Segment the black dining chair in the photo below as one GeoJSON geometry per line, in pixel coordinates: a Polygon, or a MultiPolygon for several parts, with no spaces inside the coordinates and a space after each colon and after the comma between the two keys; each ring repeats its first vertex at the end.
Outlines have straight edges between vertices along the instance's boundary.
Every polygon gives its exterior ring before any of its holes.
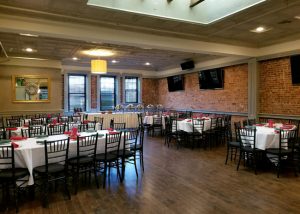
{"type": "Polygon", "coordinates": [[[15,207],[17,213],[19,210],[19,202],[18,204],[20,191],[24,185],[27,181],[25,177],[29,175],[29,172],[27,168],[16,168],[15,165],[15,158],[14,149],[13,145],[9,145],[5,146],[3,145],[1,146],[0,147],[0,164],[1,168],[0,173],[0,184],[4,188],[3,190],[3,194],[7,193],[6,194],[5,199],[9,199],[9,189],[12,188],[14,193],[15,203],[15,207]]]}
{"type": "Polygon", "coordinates": [[[245,164],[247,160],[248,165],[252,164],[253,165],[255,174],[257,174],[257,163],[259,159],[262,155],[264,151],[260,149],[256,148],[256,129],[254,128],[240,128],[238,129],[240,144],[240,154],[238,163],[237,168],[238,171],[239,169],[240,163],[243,157],[244,162],[245,164]]]}
{"type": "Polygon", "coordinates": [[[42,201],[44,207],[48,206],[49,183],[55,182],[55,186],[59,180],[60,181],[63,182],[65,191],[65,192],[70,200],[71,198],[68,187],[68,166],[67,164],[69,148],[69,139],[70,138],[52,141],[42,141],[44,145],[45,161],[45,165],[40,166],[33,168],[33,173],[36,187],[41,187],[42,201]],[[41,181],[41,184],[38,182],[41,181]]]}
{"type": "Polygon", "coordinates": [[[64,133],[66,129],[66,125],[64,124],[48,124],[47,127],[47,134],[50,135],[57,135],[64,134],[64,133]]]}
{"type": "Polygon", "coordinates": [[[43,127],[41,126],[30,126],[27,128],[22,128],[21,131],[22,137],[27,137],[29,138],[38,136],[44,134],[43,127]]]}
{"type": "Polygon", "coordinates": [[[11,119],[7,118],[6,121],[6,127],[21,127],[21,120],[19,119],[11,119]]]}
{"type": "Polygon", "coordinates": [[[113,125],[113,129],[116,130],[124,130],[126,127],[126,123],[115,123],[114,121],[113,125]]]}
{"type": "Polygon", "coordinates": [[[122,177],[121,177],[119,169],[120,165],[120,159],[121,153],[119,152],[122,132],[115,132],[117,133],[106,134],[105,141],[105,149],[104,153],[97,154],[95,160],[96,158],[97,167],[97,171],[103,173],[103,188],[105,188],[106,184],[107,168],[109,171],[109,178],[110,176],[110,171],[111,167],[115,167],[117,168],[117,172],[120,179],[120,181],[122,181],[122,177]]]}
{"type": "Polygon", "coordinates": [[[279,148],[270,148],[266,149],[266,154],[269,159],[271,163],[275,165],[277,169],[277,178],[279,178],[280,171],[283,167],[284,166],[289,166],[289,165],[293,167],[296,177],[297,175],[297,166],[296,162],[294,158],[295,152],[295,145],[297,137],[297,134],[298,130],[296,129],[292,130],[288,130],[280,129],[279,134],[279,148]]]}
{"type": "Polygon", "coordinates": [[[68,160],[68,164],[71,168],[71,172],[73,179],[73,183],[75,190],[75,194],[77,194],[80,176],[80,174],[84,174],[89,173],[89,179],[92,172],[94,175],[97,188],[99,188],[98,179],[97,181],[96,163],[96,159],[95,161],[96,155],[98,137],[98,133],[90,135],[81,137],[82,136],[77,136],[77,156],[68,160]]]}
{"type": "Polygon", "coordinates": [[[236,156],[240,147],[240,141],[238,131],[240,127],[241,129],[241,123],[239,120],[238,122],[234,122],[234,126],[235,140],[232,139],[232,135],[228,135],[227,148],[227,152],[226,157],[225,164],[227,164],[229,155],[230,153],[230,160],[232,161],[234,155],[234,160],[236,160],[236,156]]]}

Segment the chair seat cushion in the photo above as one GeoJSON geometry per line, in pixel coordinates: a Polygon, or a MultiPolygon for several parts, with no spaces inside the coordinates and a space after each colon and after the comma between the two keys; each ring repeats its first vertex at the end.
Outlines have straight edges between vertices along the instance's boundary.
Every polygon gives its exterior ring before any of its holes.
{"type": "Polygon", "coordinates": [[[81,156],[83,157],[78,157],[72,158],[68,160],[68,164],[72,165],[76,165],[77,164],[77,160],[80,165],[86,164],[89,164],[93,162],[94,161],[93,157],[87,156],[81,156]]]}
{"type": "Polygon", "coordinates": [[[117,151],[113,152],[107,153],[107,156],[105,160],[105,153],[99,154],[97,154],[95,158],[97,162],[98,161],[102,162],[107,161],[113,161],[117,159],[118,157],[117,151]]]}
{"type": "MultiPolygon", "coordinates": [[[[48,173],[52,174],[61,172],[65,170],[65,166],[61,164],[49,164],[48,167],[48,173]]],[[[41,173],[45,173],[46,171],[46,165],[42,165],[44,166],[35,167],[33,170],[34,172],[41,173]]]]}
{"type": "MultiPolygon", "coordinates": [[[[1,170],[0,171],[0,179],[4,180],[9,179],[11,179],[13,175],[13,170],[11,169],[3,169],[1,170]]],[[[28,169],[22,168],[15,168],[15,177],[17,178],[21,178],[26,176],[29,175],[28,169]]]]}
{"type": "Polygon", "coordinates": [[[238,142],[228,142],[228,145],[232,147],[240,147],[240,143],[238,142]]]}

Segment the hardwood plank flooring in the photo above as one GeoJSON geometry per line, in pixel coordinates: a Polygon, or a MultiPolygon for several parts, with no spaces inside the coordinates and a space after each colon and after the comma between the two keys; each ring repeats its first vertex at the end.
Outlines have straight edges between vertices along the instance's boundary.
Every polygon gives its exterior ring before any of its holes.
{"type": "MultiPolygon", "coordinates": [[[[187,213],[256,213],[300,213],[300,177],[295,177],[292,172],[285,172],[278,180],[274,171],[258,171],[257,175],[250,169],[241,166],[239,171],[236,171],[236,164],[229,161],[228,165],[224,165],[225,157],[225,145],[210,150],[183,148],[177,149],[175,145],[169,148],[164,145],[164,139],[157,137],[145,137],[145,171],[143,175],[139,168],[139,179],[136,178],[134,167],[130,166],[126,168],[126,177],[122,185],[117,179],[115,170],[112,170],[110,181],[106,189],[97,189],[94,182],[88,185],[81,186],[77,195],[72,195],[72,199],[68,200],[61,192],[51,193],[49,208],[42,208],[38,195],[34,201],[22,200],[20,207],[20,213],[30,214],[49,213],[53,214],[68,213],[135,213],[174,213],[178,214],[187,213]]],[[[7,213],[15,213],[11,206],[7,213]]]]}

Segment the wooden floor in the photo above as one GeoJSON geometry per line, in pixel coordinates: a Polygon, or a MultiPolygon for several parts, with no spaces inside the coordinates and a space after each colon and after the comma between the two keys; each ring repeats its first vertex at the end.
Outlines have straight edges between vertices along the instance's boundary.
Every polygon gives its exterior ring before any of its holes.
{"type": "MultiPolygon", "coordinates": [[[[182,148],[178,149],[174,146],[169,148],[164,145],[163,139],[156,137],[145,137],[145,173],[136,180],[134,167],[127,167],[126,176],[123,184],[120,184],[116,178],[116,174],[112,173],[110,183],[106,189],[97,189],[94,183],[81,187],[77,195],[72,195],[72,200],[67,200],[61,192],[51,193],[49,209],[42,208],[38,198],[33,201],[22,200],[20,206],[20,213],[91,213],[168,213],[256,213],[300,213],[300,177],[295,177],[293,173],[285,173],[278,180],[274,171],[258,171],[257,175],[251,170],[241,166],[240,171],[236,171],[236,166],[234,162],[224,165],[225,155],[225,147],[221,147],[210,150],[182,148]]],[[[15,213],[13,206],[6,213],[15,213]]]]}

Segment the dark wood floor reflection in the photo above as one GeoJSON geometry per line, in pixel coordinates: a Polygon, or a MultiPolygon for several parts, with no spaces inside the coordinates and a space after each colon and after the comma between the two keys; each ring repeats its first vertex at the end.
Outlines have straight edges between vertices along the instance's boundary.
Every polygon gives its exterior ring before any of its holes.
{"type": "MultiPolygon", "coordinates": [[[[291,173],[285,173],[278,180],[274,171],[264,172],[258,171],[258,175],[242,166],[237,173],[236,164],[232,162],[224,166],[225,154],[225,147],[221,147],[210,150],[182,148],[177,150],[175,146],[168,148],[164,146],[163,139],[146,137],[145,142],[145,173],[136,180],[134,166],[127,168],[124,184],[120,184],[116,178],[116,174],[112,173],[110,183],[105,190],[96,188],[94,183],[81,187],[77,195],[73,195],[70,201],[66,200],[61,192],[51,194],[49,209],[42,208],[39,200],[31,201],[23,200],[20,205],[20,213],[110,213],[215,213],[300,213],[300,177],[296,177],[291,173]]],[[[15,213],[11,207],[9,213],[15,213]]]]}

